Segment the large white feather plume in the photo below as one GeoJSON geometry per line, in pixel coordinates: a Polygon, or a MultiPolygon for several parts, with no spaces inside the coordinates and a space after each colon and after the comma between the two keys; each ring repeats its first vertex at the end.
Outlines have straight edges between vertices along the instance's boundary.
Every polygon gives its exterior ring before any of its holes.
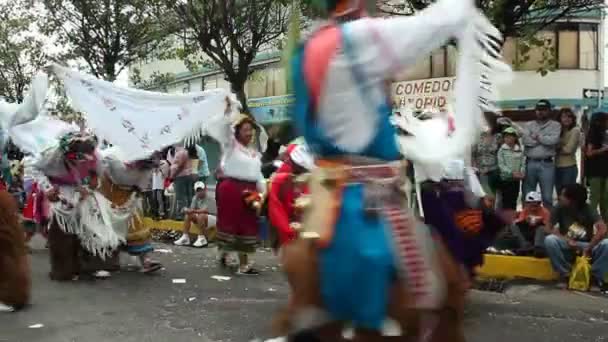
{"type": "Polygon", "coordinates": [[[511,80],[511,68],[500,59],[500,47],[501,35],[479,11],[477,17],[466,29],[458,39],[459,52],[460,56],[457,68],[457,77],[455,89],[455,103],[449,114],[453,115],[455,130],[449,133],[449,124],[445,117],[435,116],[428,120],[421,120],[415,117],[410,110],[404,110],[402,117],[395,117],[393,121],[397,126],[411,134],[397,137],[403,154],[409,159],[424,164],[437,163],[463,155],[476,141],[484,125],[483,111],[496,111],[494,103],[498,98],[498,94],[495,88],[496,84],[511,80]]]}

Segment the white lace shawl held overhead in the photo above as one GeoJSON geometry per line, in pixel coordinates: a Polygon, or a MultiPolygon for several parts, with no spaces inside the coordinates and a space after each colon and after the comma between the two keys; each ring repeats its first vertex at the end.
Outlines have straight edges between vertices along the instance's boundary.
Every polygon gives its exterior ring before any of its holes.
{"type": "Polygon", "coordinates": [[[224,89],[216,89],[185,94],[167,94],[120,87],[108,82],[54,64],[51,69],[62,82],[74,108],[84,113],[89,128],[100,138],[120,147],[129,159],[124,161],[145,159],[154,152],[182,141],[189,143],[196,141],[202,136],[210,136],[222,145],[227,141],[230,122],[240,113],[240,105],[235,95],[224,89]]]}

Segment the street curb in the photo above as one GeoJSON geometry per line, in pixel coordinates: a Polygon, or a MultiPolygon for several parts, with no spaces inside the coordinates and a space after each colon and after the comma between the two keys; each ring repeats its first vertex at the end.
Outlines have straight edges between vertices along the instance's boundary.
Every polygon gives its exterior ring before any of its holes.
{"type": "MultiPolygon", "coordinates": [[[[144,226],[148,229],[160,230],[165,231],[176,231],[180,232],[183,231],[183,221],[169,220],[154,220],[148,217],[143,218],[144,226]]],[[[209,228],[207,232],[208,236],[207,237],[212,240],[214,239],[217,231],[215,226],[209,228]]],[[[195,223],[191,227],[190,234],[195,235],[200,235],[201,233],[199,228],[195,223]]]]}
{"type": "Polygon", "coordinates": [[[482,278],[489,278],[508,279],[521,278],[545,281],[550,281],[558,279],[558,274],[555,273],[548,258],[539,258],[516,256],[510,256],[486,254],[484,257],[484,265],[478,269],[478,275],[482,278]]]}

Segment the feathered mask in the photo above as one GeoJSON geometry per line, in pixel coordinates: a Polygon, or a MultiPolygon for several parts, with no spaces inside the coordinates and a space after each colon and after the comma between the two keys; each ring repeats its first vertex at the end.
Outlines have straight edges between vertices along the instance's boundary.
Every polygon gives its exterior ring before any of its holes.
{"type": "Polygon", "coordinates": [[[71,132],[60,137],[59,146],[60,150],[62,151],[66,159],[77,161],[90,159],[94,152],[97,145],[97,139],[95,136],[85,133],[71,132]]]}

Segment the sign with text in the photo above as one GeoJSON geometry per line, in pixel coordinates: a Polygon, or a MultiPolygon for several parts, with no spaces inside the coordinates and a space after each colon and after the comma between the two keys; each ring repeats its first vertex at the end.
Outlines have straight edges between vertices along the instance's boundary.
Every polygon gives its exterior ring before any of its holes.
{"type": "Polygon", "coordinates": [[[284,96],[278,96],[261,98],[251,99],[248,100],[248,105],[250,110],[256,121],[262,124],[271,124],[278,123],[290,120],[289,109],[296,99],[291,95],[286,95],[284,96]]]}
{"type": "Polygon", "coordinates": [[[413,110],[422,110],[432,108],[439,110],[446,108],[453,94],[456,77],[448,77],[446,78],[438,78],[399,82],[393,83],[391,93],[391,97],[394,109],[409,107],[413,110]]]}
{"type": "Polygon", "coordinates": [[[587,88],[583,89],[583,98],[596,98],[600,96],[601,93],[602,97],[604,96],[604,92],[603,90],[595,89],[585,89],[587,88]]]}

